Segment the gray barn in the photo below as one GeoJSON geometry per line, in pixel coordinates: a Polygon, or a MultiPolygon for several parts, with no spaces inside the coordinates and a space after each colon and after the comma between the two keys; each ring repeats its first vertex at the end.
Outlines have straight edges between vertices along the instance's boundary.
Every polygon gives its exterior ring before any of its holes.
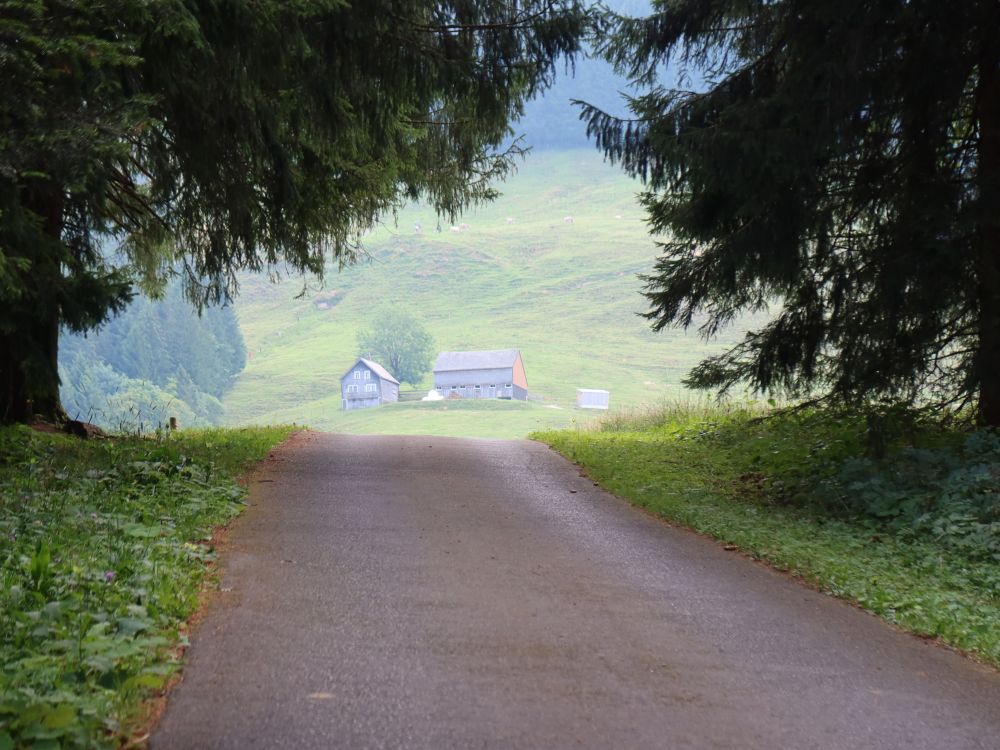
{"type": "Polygon", "coordinates": [[[528,386],[524,368],[519,351],[515,349],[502,350],[455,352],[440,352],[433,368],[434,387],[443,397],[480,398],[499,398],[527,400],[528,386]]]}
{"type": "Polygon", "coordinates": [[[359,358],[341,379],[342,401],[344,410],[376,407],[384,403],[399,401],[399,382],[379,364],[364,358],[359,358]]]}

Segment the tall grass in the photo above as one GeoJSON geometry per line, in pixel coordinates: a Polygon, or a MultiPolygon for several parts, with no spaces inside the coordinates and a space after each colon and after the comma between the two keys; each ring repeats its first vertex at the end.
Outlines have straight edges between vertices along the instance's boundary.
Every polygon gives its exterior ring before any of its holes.
{"type": "Polygon", "coordinates": [[[626,407],[610,412],[596,423],[591,429],[609,433],[620,432],[649,432],[686,429],[698,424],[714,424],[722,420],[744,420],[758,418],[773,412],[774,408],[766,403],[750,400],[699,398],[692,397],[685,399],[665,400],[655,404],[626,407]]]}

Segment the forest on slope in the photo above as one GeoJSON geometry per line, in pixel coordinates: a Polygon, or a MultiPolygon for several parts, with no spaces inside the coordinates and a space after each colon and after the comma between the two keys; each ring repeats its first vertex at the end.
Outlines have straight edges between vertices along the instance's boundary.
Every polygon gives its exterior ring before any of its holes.
{"type": "Polygon", "coordinates": [[[246,347],[232,307],[207,307],[200,315],[182,294],[179,283],[169,285],[162,299],[140,296],[98,331],[87,335],[62,334],[60,341],[61,398],[68,415],[107,428],[128,431],[155,429],[174,415],[184,427],[221,424],[223,416],[222,398],[246,362],[246,347]]]}

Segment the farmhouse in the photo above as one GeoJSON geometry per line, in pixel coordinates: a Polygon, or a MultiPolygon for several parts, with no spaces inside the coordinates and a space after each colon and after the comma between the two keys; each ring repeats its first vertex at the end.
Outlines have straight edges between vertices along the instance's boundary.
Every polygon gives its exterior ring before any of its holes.
{"type": "Polygon", "coordinates": [[[527,400],[528,388],[524,367],[519,351],[515,349],[501,350],[457,352],[440,352],[433,368],[434,387],[442,396],[454,398],[500,398],[527,400]]]}
{"type": "Polygon", "coordinates": [[[384,403],[395,402],[399,399],[399,382],[378,363],[360,357],[341,379],[342,402],[344,410],[376,407],[384,403]]]}

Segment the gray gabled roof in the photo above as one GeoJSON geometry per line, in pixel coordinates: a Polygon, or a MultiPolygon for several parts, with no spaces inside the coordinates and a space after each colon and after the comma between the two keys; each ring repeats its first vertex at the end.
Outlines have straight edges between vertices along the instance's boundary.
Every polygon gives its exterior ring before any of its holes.
{"type": "Polygon", "coordinates": [[[399,385],[399,381],[392,376],[387,370],[379,364],[371,360],[364,358],[360,358],[360,361],[366,365],[381,378],[396,384],[399,385]]]}
{"type": "Polygon", "coordinates": [[[434,372],[495,369],[512,368],[519,354],[518,349],[508,349],[504,350],[473,351],[459,352],[440,352],[434,365],[434,372]]]}
{"type": "Polygon", "coordinates": [[[341,380],[354,369],[358,361],[364,364],[380,378],[389,381],[398,385],[401,384],[392,375],[379,364],[371,360],[364,358],[359,358],[344,374],[341,379],[341,380]]]}

